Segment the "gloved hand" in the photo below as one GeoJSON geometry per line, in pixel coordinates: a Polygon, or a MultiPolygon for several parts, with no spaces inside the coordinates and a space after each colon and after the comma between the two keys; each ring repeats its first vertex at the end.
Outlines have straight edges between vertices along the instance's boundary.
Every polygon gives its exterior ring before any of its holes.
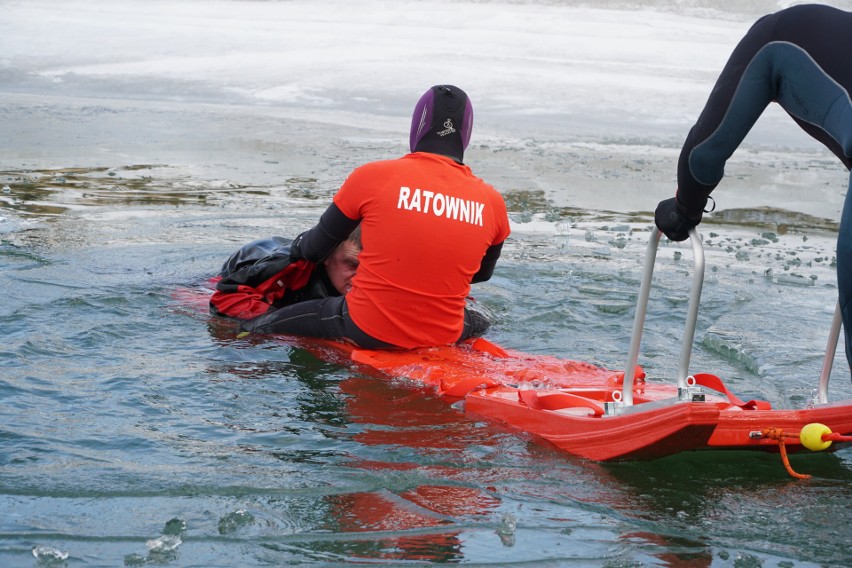
{"type": "Polygon", "coordinates": [[[699,212],[697,216],[691,215],[686,212],[674,197],[661,201],[658,205],[655,212],[655,223],[659,230],[663,232],[671,241],[681,241],[686,240],[689,236],[689,230],[697,226],[700,222],[703,214],[699,212]]]}
{"type": "Polygon", "coordinates": [[[300,234],[292,241],[289,254],[291,261],[299,260],[304,258],[301,251],[300,245],[305,232],[300,234]]]}

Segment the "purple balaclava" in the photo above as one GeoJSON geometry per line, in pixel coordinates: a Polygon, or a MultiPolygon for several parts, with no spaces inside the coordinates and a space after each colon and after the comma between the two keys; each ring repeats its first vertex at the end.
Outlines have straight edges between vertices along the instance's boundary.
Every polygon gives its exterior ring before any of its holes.
{"type": "Polygon", "coordinates": [[[472,129],[473,113],[471,104],[465,92],[453,85],[437,85],[429,89],[420,99],[414,109],[410,134],[410,148],[412,152],[428,152],[448,156],[462,164],[464,151],[468,145],[472,129]]]}

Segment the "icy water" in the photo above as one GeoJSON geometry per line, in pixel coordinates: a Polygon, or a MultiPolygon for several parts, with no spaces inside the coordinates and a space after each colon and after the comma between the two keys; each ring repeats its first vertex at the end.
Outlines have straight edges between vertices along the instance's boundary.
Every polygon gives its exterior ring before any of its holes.
{"type": "MultiPolygon", "coordinates": [[[[474,294],[498,319],[488,338],[506,347],[624,367],[654,205],[673,191],[675,158],[681,141],[733,44],[756,16],[783,4],[703,2],[412,2],[403,9],[376,2],[329,2],[320,14],[312,2],[74,2],[8,2],[0,8],[0,399],[0,566],[227,566],[457,563],[482,566],[847,566],[852,564],[852,451],[792,457],[793,468],[814,476],[805,482],[789,478],[777,456],[735,452],[684,454],[650,462],[599,464],[568,456],[526,435],[469,416],[428,390],[326,361],[280,338],[236,339],[234,325],[211,318],[198,306],[206,281],[237,246],[261,236],[294,234],[312,225],[352,166],[404,152],[409,106],[442,73],[435,63],[452,44],[469,58],[443,73],[470,92],[478,115],[467,163],[504,193],[511,212],[513,233],[492,281],[474,286],[474,294]]],[[[836,295],[834,239],[848,177],[838,162],[771,110],[728,166],[728,176],[715,194],[720,208],[701,225],[708,265],[691,370],[717,373],[738,395],[793,409],[806,406],[817,383],[836,295]]],[[[673,380],[693,266],[689,246],[664,243],[660,249],[640,362],[654,379],[673,380]]],[[[838,351],[829,399],[852,397],[848,368],[838,351]]]]}

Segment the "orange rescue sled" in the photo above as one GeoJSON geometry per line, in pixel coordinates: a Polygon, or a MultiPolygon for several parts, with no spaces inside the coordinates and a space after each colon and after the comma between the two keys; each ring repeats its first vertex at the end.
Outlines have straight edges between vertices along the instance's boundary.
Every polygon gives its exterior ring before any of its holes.
{"type": "Polygon", "coordinates": [[[828,381],[840,330],[839,308],[835,314],[825,360],[815,399],[804,409],[772,409],[767,401],[742,401],[727,390],[720,378],[710,374],[687,374],[704,274],[704,254],[697,232],[690,233],[695,259],[695,272],[676,384],[648,382],[637,360],[660,233],[654,229],[649,243],[626,371],[615,372],[586,363],[507,350],[480,338],[460,345],[402,351],[378,351],[358,349],[335,342],[322,342],[356,362],[377,370],[387,376],[406,378],[435,388],[444,396],[463,399],[466,412],[499,422],[543,438],[564,451],[596,461],[657,458],[683,451],[705,449],[745,449],[795,452],[804,449],[798,433],[809,424],[821,425],[818,450],[833,443],[832,450],[852,441],[852,399],[831,403],[827,399],[828,381]]]}

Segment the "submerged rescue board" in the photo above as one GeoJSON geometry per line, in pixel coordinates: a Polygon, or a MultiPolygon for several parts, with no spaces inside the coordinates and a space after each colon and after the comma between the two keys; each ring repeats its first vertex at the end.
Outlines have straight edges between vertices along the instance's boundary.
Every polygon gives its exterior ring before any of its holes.
{"type": "MultiPolygon", "coordinates": [[[[674,385],[647,381],[641,368],[635,369],[633,383],[634,401],[629,407],[623,404],[624,372],[607,370],[587,363],[506,350],[481,338],[461,344],[401,351],[376,351],[359,349],[337,342],[320,342],[346,358],[389,377],[409,380],[435,388],[439,394],[454,401],[463,399],[466,413],[504,424],[546,440],[561,450],[595,461],[657,458],[685,451],[707,449],[725,449],[778,451],[779,443],[763,433],[769,428],[797,434],[805,425],[816,422],[824,424],[837,434],[852,435],[852,400],[797,410],[772,409],[766,401],[742,401],[727,391],[719,378],[706,374],[695,375],[685,390],[674,385]]],[[[788,451],[795,452],[805,449],[796,437],[786,441],[788,451]]]]}

